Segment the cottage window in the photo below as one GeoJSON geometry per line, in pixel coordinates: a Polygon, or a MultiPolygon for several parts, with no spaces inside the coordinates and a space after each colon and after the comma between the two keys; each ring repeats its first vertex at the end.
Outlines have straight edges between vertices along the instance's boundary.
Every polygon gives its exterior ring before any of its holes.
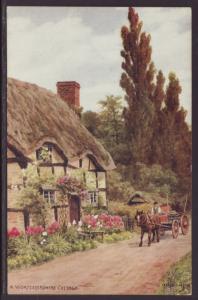
{"type": "Polygon", "coordinates": [[[96,191],[90,191],[89,194],[90,203],[93,205],[97,205],[98,203],[98,192],[96,191]]]}
{"type": "Polygon", "coordinates": [[[43,190],[43,196],[46,201],[50,204],[53,205],[55,204],[55,197],[56,199],[55,191],[53,190],[43,190]]]}
{"type": "Polygon", "coordinates": [[[52,145],[48,144],[44,144],[43,146],[36,150],[36,156],[37,160],[43,161],[44,162],[52,162],[52,145]]]}

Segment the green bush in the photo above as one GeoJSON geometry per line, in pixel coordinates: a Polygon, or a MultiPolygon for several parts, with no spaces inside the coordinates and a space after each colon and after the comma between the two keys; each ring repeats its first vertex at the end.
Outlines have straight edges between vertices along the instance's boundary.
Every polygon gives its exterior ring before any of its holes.
{"type": "Polygon", "coordinates": [[[46,252],[58,255],[62,255],[67,254],[72,252],[71,244],[66,241],[63,237],[57,234],[53,234],[55,235],[50,236],[46,245],[43,246],[43,250],[46,252]]]}
{"type": "Polygon", "coordinates": [[[80,241],[77,241],[71,245],[72,247],[72,251],[82,251],[83,249],[82,245],[80,241]]]}
{"type": "Polygon", "coordinates": [[[136,167],[137,171],[136,177],[137,181],[138,189],[144,189],[145,191],[152,192],[160,192],[165,194],[169,193],[168,194],[172,193],[176,191],[178,187],[178,180],[176,175],[172,170],[163,168],[161,165],[155,164],[151,166],[148,166],[144,164],[139,163],[136,167]]]}
{"type": "Polygon", "coordinates": [[[71,227],[68,227],[66,232],[64,234],[65,241],[66,239],[68,242],[73,243],[78,239],[79,239],[79,235],[77,229],[77,227],[73,226],[69,226],[71,227]]]}
{"type": "Polygon", "coordinates": [[[8,238],[7,247],[7,253],[8,257],[12,257],[18,255],[25,253],[29,245],[28,241],[25,235],[17,237],[14,237],[8,238]]]}
{"type": "Polygon", "coordinates": [[[48,224],[50,220],[50,216],[51,208],[50,204],[46,201],[40,193],[43,185],[49,185],[56,186],[56,177],[53,175],[49,176],[48,172],[43,172],[38,176],[37,167],[35,164],[28,164],[28,167],[26,168],[24,173],[25,185],[17,194],[17,207],[27,210],[31,214],[33,223],[37,225],[41,225],[44,226],[48,224]]]}
{"type": "Polygon", "coordinates": [[[48,261],[54,258],[55,257],[54,254],[46,252],[45,252],[41,249],[38,250],[40,251],[32,251],[31,253],[20,255],[10,258],[8,258],[8,270],[12,270],[18,268],[24,267],[28,267],[39,263],[48,261]]]}
{"type": "Polygon", "coordinates": [[[97,247],[97,245],[96,241],[90,240],[88,240],[84,241],[80,240],[78,241],[77,241],[71,245],[72,249],[72,251],[83,251],[95,248],[97,247]]]}
{"type": "Polygon", "coordinates": [[[90,242],[91,249],[97,248],[97,244],[98,245],[96,241],[92,240],[90,242]]]}
{"type": "Polygon", "coordinates": [[[130,197],[134,192],[135,191],[130,182],[126,180],[124,181],[120,173],[119,172],[114,170],[108,173],[108,194],[110,201],[128,202],[126,201],[128,201],[130,197]]]}

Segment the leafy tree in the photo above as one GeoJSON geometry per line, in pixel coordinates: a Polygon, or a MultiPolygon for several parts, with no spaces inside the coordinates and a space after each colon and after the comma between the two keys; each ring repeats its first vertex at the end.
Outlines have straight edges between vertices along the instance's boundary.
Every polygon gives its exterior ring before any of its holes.
{"type": "Polygon", "coordinates": [[[127,134],[127,139],[130,144],[131,157],[133,162],[141,161],[142,162],[148,162],[151,149],[150,143],[152,135],[152,126],[154,115],[154,105],[150,99],[154,92],[155,87],[154,82],[155,68],[151,58],[152,49],[150,43],[151,36],[141,31],[143,23],[139,21],[138,15],[132,7],[129,7],[128,15],[129,27],[123,26],[121,30],[121,36],[123,45],[123,49],[120,54],[123,58],[122,68],[124,71],[121,76],[120,85],[126,91],[125,99],[127,102],[127,107],[125,107],[124,112],[125,125],[127,134]]]}
{"type": "Polygon", "coordinates": [[[156,85],[154,89],[154,91],[151,98],[155,106],[155,108],[157,112],[161,110],[162,109],[162,105],[164,101],[165,97],[164,87],[165,79],[165,78],[162,71],[160,70],[157,75],[156,79],[157,79],[156,85]]]}
{"type": "Polygon", "coordinates": [[[162,164],[167,167],[172,169],[178,176],[181,184],[181,190],[188,192],[191,188],[191,165],[192,147],[191,132],[185,120],[187,112],[185,111],[183,107],[180,107],[179,96],[182,90],[178,79],[174,73],[169,73],[169,83],[166,90],[165,101],[165,106],[162,110],[163,115],[162,122],[162,133],[161,138],[162,142],[162,146],[164,153],[162,164]]]}
{"type": "Polygon", "coordinates": [[[130,182],[128,181],[124,181],[120,173],[115,170],[116,171],[112,171],[107,174],[108,178],[108,198],[110,201],[114,201],[127,202],[134,191],[134,189],[130,182]]]}
{"type": "Polygon", "coordinates": [[[164,88],[165,78],[162,71],[160,70],[157,75],[157,80],[155,88],[152,96],[151,99],[154,105],[155,110],[155,114],[153,122],[153,134],[151,142],[151,155],[149,161],[150,164],[157,163],[163,164],[163,151],[164,151],[162,143],[162,129],[164,120],[164,116],[162,112],[162,110],[164,103],[165,97],[165,93],[164,88]]]}
{"type": "Polygon", "coordinates": [[[123,107],[121,100],[121,97],[116,97],[112,95],[111,96],[107,96],[105,100],[102,100],[98,102],[101,107],[101,111],[99,115],[101,120],[100,124],[100,128],[101,136],[105,142],[105,144],[110,146],[111,147],[117,145],[123,141],[123,119],[122,115],[123,107]]]}
{"type": "Polygon", "coordinates": [[[164,105],[158,113],[159,127],[159,131],[154,139],[157,145],[156,149],[159,149],[155,153],[155,157],[158,158],[158,162],[167,168],[169,168],[174,171],[178,178],[179,192],[184,195],[191,191],[191,165],[192,147],[191,132],[189,127],[186,122],[186,116],[187,112],[180,105],[179,97],[182,90],[178,79],[174,73],[169,73],[169,82],[166,91],[164,99],[164,105]]]}
{"type": "Polygon", "coordinates": [[[178,187],[178,180],[176,175],[172,170],[168,169],[164,169],[162,166],[155,164],[149,167],[144,164],[138,164],[138,169],[137,167],[138,172],[137,179],[136,185],[137,183],[137,188],[143,190],[153,192],[161,192],[167,194],[176,192],[178,187]]]}
{"type": "Polygon", "coordinates": [[[127,164],[130,159],[130,154],[129,149],[126,143],[124,128],[123,111],[123,106],[121,97],[111,95],[106,97],[106,99],[98,102],[101,109],[99,113],[94,112],[90,111],[85,112],[82,116],[82,121],[84,125],[94,136],[98,138],[105,147],[111,154],[113,158],[116,163],[122,163],[127,164]]]}
{"type": "Polygon", "coordinates": [[[94,136],[99,137],[100,137],[99,127],[101,123],[101,121],[98,113],[91,111],[87,111],[82,114],[82,122],[83,124],[94,136]]]}

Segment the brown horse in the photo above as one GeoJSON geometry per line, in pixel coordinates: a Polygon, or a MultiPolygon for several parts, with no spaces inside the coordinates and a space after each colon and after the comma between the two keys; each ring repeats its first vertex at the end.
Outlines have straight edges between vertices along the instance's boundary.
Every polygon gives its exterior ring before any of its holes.
{"type": "Polygon", "coordinates": [[[154,241],[155,237],[155,233],[157,237],[157,242],[161,241],[160,240],[159,236],[160,224],[160,219],[158,215],[157,214],[152,216],[150,214],[146,213],[143,212],[145,211],[138,211],[137,209],[135,218],[137,222],[137,225],[141,227],[141,239],[139,245],[139,247],[141,247],[143,243],[143,237],[145,232],[149,233],[148,234],[148,246],[150,246],[152,241],[154,241]],[[153,233],[153,237],[151,241],[151,237],[151,236],[153,233]]]}

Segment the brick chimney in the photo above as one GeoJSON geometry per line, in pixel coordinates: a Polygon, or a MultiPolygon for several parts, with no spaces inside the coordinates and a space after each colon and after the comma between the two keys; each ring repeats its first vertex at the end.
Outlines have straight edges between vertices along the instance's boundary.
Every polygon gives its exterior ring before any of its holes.
{"type": "Polygon", "coordinates": [[[57,82],[56,87],[57,85],[57,94],[66,102],[70,105],[72,105],[78,108],[80,107],[80,84],[74,81],[60,81],[62,82],[57,82]]]}

